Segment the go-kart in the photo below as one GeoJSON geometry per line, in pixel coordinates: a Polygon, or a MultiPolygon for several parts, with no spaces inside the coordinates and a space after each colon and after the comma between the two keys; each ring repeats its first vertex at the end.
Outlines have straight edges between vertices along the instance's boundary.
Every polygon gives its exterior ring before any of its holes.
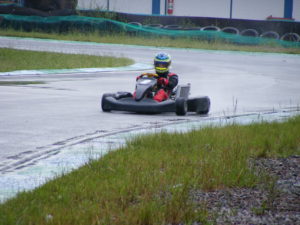
{"type": "Polygon", "coordinates": [[[101,107],[104,112],[109,112],[113,110],[119,111],[123,111],[139,113],[151,114],[167,112],[174,112],[178,115],[184,115],[188,112],[194,112],[198,114],[208,114],[210,107],[210,99],[206,96],[189,98],[190,90],[190,84],[184,85],[178,85],[167,100],[160,102],[158,102],[152,99],[155,94],[157,90],[157,80],[158,74],[147,73],[140,76],[136,83],[135,93],[134,95],[129,92],[106,93],[102,95],[101,107]]]}

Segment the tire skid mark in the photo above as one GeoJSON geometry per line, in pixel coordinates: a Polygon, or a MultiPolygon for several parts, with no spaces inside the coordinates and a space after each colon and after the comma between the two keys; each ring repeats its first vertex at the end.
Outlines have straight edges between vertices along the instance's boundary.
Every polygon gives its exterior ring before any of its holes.
{"type": "MultiPolygon", "coordinates": [[[[145,123],[141,125],[131,125],[130,127],[120,130],[111,131],[105,130],[98,130],[94,132],[60,141],[59,141],[47,146],[38,147],[35,151],[27,151],[19,154],[15,156],[9,156],[6,161],[2,162],[0,165],[0,173],[3,174],[9,173],[30,166],[34,165],[38,162],[48,158],[61,152],[65,148],[75,145],[91,141],[97,139],[108,137],[119,134],[123,134],[134,131],[156,129],[160,129],[172,125],[188,123],[194,123],[209,122],[225,120],[231,120],[237,118],[244,118],[257,115],[257,117],[270,115],[278,113],[274,111],[268,111],[264,112],[257,112],[233,115],[221,116],[217,116],[195,117],[189,116],[185,118],[172,119],[168,119],[162,122],[151,122],[145,123]]],[[[120,140],[101,140],[100,143],[105,144],[109,144],[113,145],[120,140]]],[[[289,113],[294,112],[299,112],[299,109],[287,109],[280,112],[285,112],[289,113]]],[[[283,115],[283,119],[285,118],[283,115]]]]}
{"type": "Polygon", "coordinates": [[[26,165],[30,165],[34,164],[39,161],[47,158],[59,153],[63,148],[69,147],[78,144],[86,142],[99,138],[108,137],[113,135],[125,133],[142,129],[162,128],[161,127],[173,124],[184,121],[188,121],[188,119],[181,119],[176,121],[172,120],[167,120],[167,122],[160,122],[153,124],[141,126],[142,125],[132,125],[131,127],[120,130],[112,131],[103,130],[99,130],[94,132],[60,141],[59,141],[47,146],[37,147],[35,151],[27,151],[14,156],[7,157],[8,160],[5,161],[0,164],[0,173],[5,174],[26,167],[26,165]]]}
{"type": "Polygon", "coordinates": [[[112,131],[98,131],[78,137],[71,138],[64,142],[59,143],[66,143],[61,146],[51,145],[39,148],[40,151],[34,155],[26,155],[26,159],[22,159],[15,161],[11,161],[7,164],[3,164],[0,173],[0,203],[14,196],[21,191],[26,191],[31,190],[63,174],[67,173],[84,165],[90,161],[98,159],[112,150],[117,149],[125,144],[127,140],[142,135],[151,134],[159,132],[179,132],[184,133],[196,129],[200,129],[209,126],[223,126],[234,123],[239,124],[249,124],[255,122],[262,122],[283,121],[293,116],[300,115],[300,108],[292,110],[265,112],[248,113],[229,116],[209,116],[205,117],[189,116],[185,118],[172,119],[164,121],[160,123],[145,123],[139,126],[133,125],[125,129],[112,131]]]}

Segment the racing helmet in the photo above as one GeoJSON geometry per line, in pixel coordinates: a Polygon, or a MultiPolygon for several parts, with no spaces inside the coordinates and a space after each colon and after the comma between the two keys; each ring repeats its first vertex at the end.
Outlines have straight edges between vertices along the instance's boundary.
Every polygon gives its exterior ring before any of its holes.
{"type": "Polygon", "coordinates": [[[154,66],[157,74],[158,73],[165,73],[169,71],[169,67],[171,63],[171,58],[169,54],[165,53],[159,53],[155,56],[154,61],[154,66]]]}

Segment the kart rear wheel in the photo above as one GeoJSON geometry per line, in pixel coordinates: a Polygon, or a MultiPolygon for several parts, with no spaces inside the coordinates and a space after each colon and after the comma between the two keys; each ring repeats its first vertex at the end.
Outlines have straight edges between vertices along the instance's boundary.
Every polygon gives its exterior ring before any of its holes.
{"type": "Polygon", "coordinates": [[[210,101],[209,97],[205,96],[201,97],[197,97],[189,99],[188,100],[188,111],[192,112],[196,112],[198,114],[207,114],[209,112],[210,108],[210,101]]]}
{"type": "Polygon", "coordinates": [[[208,114],[208,113],[210,109],[210,99],[206,96],[202,98],[201,98],[198,103],[196,113],[199,114],[208,114]]]}
{"type": "Polygon", "coordinates": [[[108,104],[106,99],[107,97],[111,97],[115,95],[111,93],[105,93],[107,94],[103,94],[101,102],[101,107],[103,112],[110,112],[111,110],[108,104]]]}
{"type": "Polygon", "coordinates": [[[182,116],[186,115],[187,109],[187,102],[185,98],[180,97],[178,98],[177,98],[175,103],[176,111],[176,115],[181,116],[182,116]]]}

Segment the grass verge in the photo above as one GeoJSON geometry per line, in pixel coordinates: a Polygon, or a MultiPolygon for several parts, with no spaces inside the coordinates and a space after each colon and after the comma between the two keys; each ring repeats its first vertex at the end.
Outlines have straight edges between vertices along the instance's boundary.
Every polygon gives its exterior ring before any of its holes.
{"type": "Polygon", "coordinates": [[[189,48],[215,50],[245,51],[250,52],[264,52],[277,53],[300,54],[300,48],[289,48],[281,47],[275,44],[263,45],[256,46],[250,45],[237,45],[223,42],[218,40],[212,41],[208,41],[198,40],[193,38],[189,38],[181,37],[182,38],[162,37],[157,38],[151,37],[140,37],[127,35],[123,33],[117,34],[103,34],[99,32],[86,32],[74,31],[67,33],[58,33],[34,32],[36,31],[30,32],[18,31],[11,29],[0,29],[0,35],[3,36],[28,37],[39,38],[63,40],[82,41],[104,43],[125,44],[141,45],[145,46],[166,47],[189,48]]]}
{"type": "Polygon", "coordinates": [[[210,127],[182,134],[173,134],[161,133],[137,138],[127,143],[126,147],[111,152],[96,161],[91,161],[81,168],[54,180],[33,191],[21,193],[16,197],[0,205],[0,224],[123,224],[173,224],[199,222],[206,224],[209,213],[204,206],[196,206],[190,198],[191,190],[200,189],[208,191],[228,187],[252,187],[262,182],[266,182],[265,177],[258,176],[248,165],[248,160],[252,158],[265,157],[285,157],[291,155],[300,155],[300,115],[283,123],[278,122],[253,124],[245,126],[233,125],[225,127],[210,127]]]}
{"type": "Polygon", "coordinates": [[[8,86],[23,85],[29,85],[34,84],[32,85],[39,84],[45,84],[45,82],[41,81],[0,81],[0,86],[8,86]]]}
{"type": "Polygon", "coordinates": [[[53,53],[22,50],[16,50],[12,49],[0,48],[0,72],[5,72],[17,70],[27,70],[50,69],[61,69],[84,68],[114,67],[122,66],[126,66],[132,64],[133,60],[126,58],[105,57],[101,56],[93,56],[85,55],[69,54],[53,53]]]}

